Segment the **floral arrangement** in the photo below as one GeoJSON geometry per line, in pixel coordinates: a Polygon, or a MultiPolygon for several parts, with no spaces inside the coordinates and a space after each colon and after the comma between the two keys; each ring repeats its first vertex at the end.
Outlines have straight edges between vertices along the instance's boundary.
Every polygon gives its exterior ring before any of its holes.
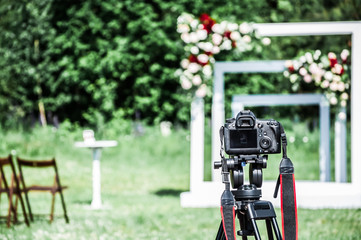
{"type": "MultiPolygon", "coordinates": [[[[195,92],[196,97],[203,97],[207,94],[208,90],[207,84],[212,77],[213,73],[212,67],[215,62],[215,56],[222,51],[229,51],[235,49],[241,52],[252,50],[254,46],[253,41],[254,38],[260,39],[252,25],[245,22],[241,24],[233,23],[225,21],[218,23],[207,14],[202,14],[199,18],[195,18],[192,14],[184,13],[177,18],[177,30],[181,38],[185,45],[185,57],[181,62],[181,68],[177,73],[180,78],[180,83],[183,89],[195,92]]],[[[269,38],[262,38],[262,45],[269,45],[271,41],[269,38]]]]}
{"type": "Polygon", "coordinates": [[[331,52],[324,56],[319,49],[313,52],[307,52],[298,59],[286,61],[285,65],[287,69],[284,73],[284,76],[289,79],[292,84],[292,91],[303,91],[305,86],[311,86],[315,88],[326,95],[331,105],[333,105],[345,107],[350,96],[350,63],[349,58],[350,52],[345,48],[338,57],[335,53],[331,52]]]}

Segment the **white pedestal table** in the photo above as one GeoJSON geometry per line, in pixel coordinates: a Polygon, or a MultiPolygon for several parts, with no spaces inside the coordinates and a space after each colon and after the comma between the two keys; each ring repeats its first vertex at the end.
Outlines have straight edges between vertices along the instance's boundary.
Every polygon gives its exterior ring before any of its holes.
{"type": "Polygon", "coordinates": [[[91,141],[75,142],[75,147],[85,148],[89,148],[93,150],[93,161],[92,180],[93,190],[91,206],[92,209],[98,209],[102,208],[101,193],[101,175],[100,166],[101,150],[102,148],[111,147],[117,146],[117,141],[109,140],[101,140],[99,141],[91,141]]]}

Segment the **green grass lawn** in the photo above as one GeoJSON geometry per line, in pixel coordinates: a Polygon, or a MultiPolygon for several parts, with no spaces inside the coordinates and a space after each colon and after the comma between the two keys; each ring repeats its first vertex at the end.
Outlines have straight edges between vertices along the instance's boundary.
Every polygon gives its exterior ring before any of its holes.
{"type": "MultiPolygon", "coordinates": [[[[3,218],[0,223],[0,239],[100,239],[214,239],[220,222],[220,213],[218,208],[181,208],[179,194],[189,189],[189,132],[185,130],[178,130],[168,137],[162,137],[158,128],[147,128],[143,136],[118,135],[113,133],[120,145],[102,151],[101,169],[102,173],[102,197],[104,209],[91,211],[90,206],[92,194],[92,152],[88,149],[79,149],[74,147],[74,142],[82,139],[80,130],[60,129],[56,131],[49,129],[36,129],[31,132],[1,132],[0,155],[5,156],[14,148],[19,156],[43,159],[54,155],[57,159],[62,183],[70,187],[65,192],[65,198],[71,223],[66,224],[62,216],[60,198],[56,199],[56,217],[53,223],[49,224],[46,217],[36,218],[29,228],[22,221],[8,229],[3,218]]],[[[361,209],[327,209],[317,210],[299,209],[299,239],[361,239],[361,209]]],[[[295,142],[289,145],[289,155],[295,163],[297,179],[318,179],[318,133],[307,133],[310,141],[306,144],[301,144],[302,134],[306,134],[301,125],[291,130],[286,129],[288,136],[295,136],[295,142]]],[[[46,214],[50,211],[50,196],[33,192],[30,196],[34,212],[46,214]]],[[[268,169],[264,170],[265,178],[276,180],[280,155],[270,157],[268,169]]],[[[6,197],[3,195],[0,207],[1,216],[6,214],[6,197]]],[[[265,234],[265,227],[260,230],[265,234]]],[[[279,217],[280,211],[276,209],[279,217]]]]}

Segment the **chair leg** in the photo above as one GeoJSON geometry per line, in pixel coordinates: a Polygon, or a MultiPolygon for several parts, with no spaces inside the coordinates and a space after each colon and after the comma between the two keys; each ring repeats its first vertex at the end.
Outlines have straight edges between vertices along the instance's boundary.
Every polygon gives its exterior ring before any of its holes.
{"type": "Polygon", "coordinates": [[[66,209],[65,202],[62,192],[62,190],[59,191],[60,195],[62,204],[64,215],[64,216],[66,223],[69,223],[69,218],[68,218],[66,209]]]}
{"type": "Polygon", "coordinates": [[[33,216],[31,209],[30,203],[29,200],[27,191],[24,191],[25,195],[25,198],[29,214],[31,222],[32,221],[34,221],[33,216]]]}
{"type": "Polygon", "coordinates": [[[55,193],[52,193],[52,200],[51,207],[50,218],[50,222],[54,221],[53,220],[54,212],[55,198],[55,193]]]}
{"type": "Polygon", "coordinates": [[[9,198],[8,214],[7,217],[7,227],[10,227],[11,217],[11,213],[13,210],[12,201],[13,189],[11,188],[10,187],[8,196],[9,198]]]}
{"type": "MultiPolygon", "coordinates": [[[[14,215],[13,220],[14,218],[14,223],[17,223],[17,209],[16,204],[17,204],[16,202],[14,207],[13,199],[13,195],[17,193],[15,188],[15,193],[14,190],[14,175],[12,175],[11,180],[11,186],[10,184],[11,188],[9,190],[10,195],[11,195],[9,199],[9,205],[10,203],[9,207],[11,207],[11,209],[14,215]]],[[[16,199],[17,201],[17,198],[16,199]]]]}
{"type": "Polygon", "coordinates": [[[30,226],[30,225],[27,215],[24,202],[20,192],[17,194],[16,203],[16,208],[14,209],[17,209],[17,202],[19,197],[20,201],[20,202],[24,217],[25,222],[28,227],[30,226]]]}

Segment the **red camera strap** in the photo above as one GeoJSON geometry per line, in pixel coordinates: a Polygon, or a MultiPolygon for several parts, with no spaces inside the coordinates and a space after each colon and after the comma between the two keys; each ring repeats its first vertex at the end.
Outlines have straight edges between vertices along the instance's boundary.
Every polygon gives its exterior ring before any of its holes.
{"type": "Polygon", "coordinates": [[[298,226],[297,211],[296,196],[295,185],[294,174],[280,174],[280,187],[281,185],[280,194],[281,204],[282,226],[283,239],[288,240],[298,240],[298,226]]]}
{"type": "Polygon", "coordinates": [[[281,194],[280,198],[281,202],[282,227],[283,239],[286,240],[298,240],[298,226],[297,211],[296,194],[294,173],[294,169],[292,161],[287,157],[287,140],[286,135],[281,124],[281,139],[282,143],[283,157],[280,163],[279,170],[280,174],[277,183],[274,194],[274,198],[276,198],[278,191],[280,185],[281,187],[281,194]]]}

